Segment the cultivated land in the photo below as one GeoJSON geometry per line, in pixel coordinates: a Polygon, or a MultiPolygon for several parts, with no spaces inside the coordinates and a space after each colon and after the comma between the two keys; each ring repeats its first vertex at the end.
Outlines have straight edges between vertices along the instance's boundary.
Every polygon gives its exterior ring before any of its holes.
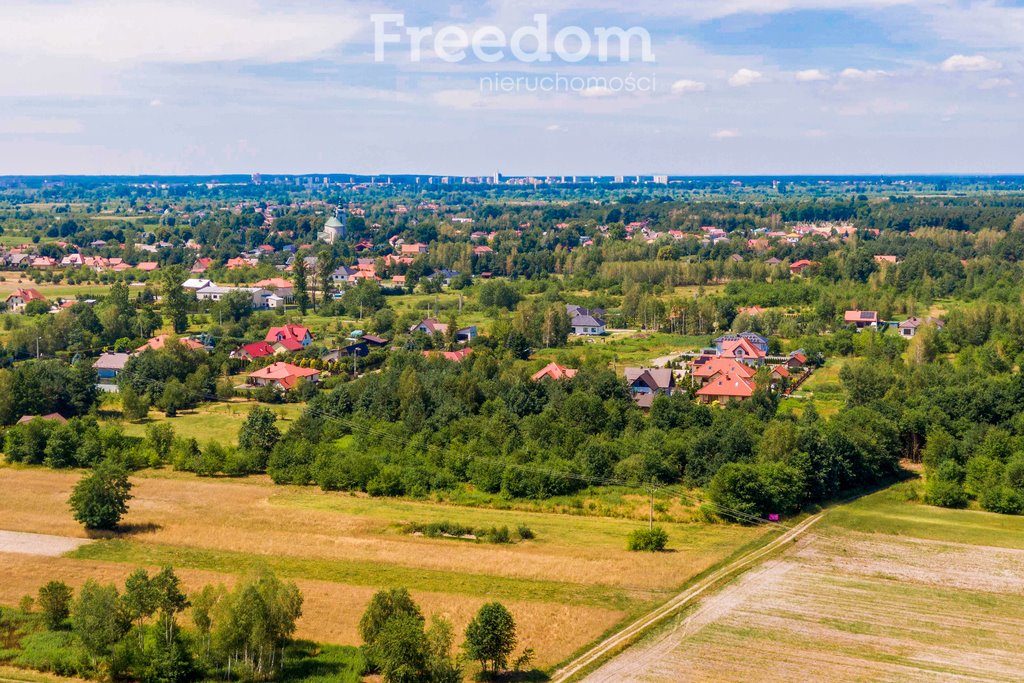
{"type": "Polygon", "coordinates": [[[764,563],[584,678],[589,683],[604,681],[907,681],[1018,681],[1024,668],[1024,519],[975,511],[932,508],[909,499],[921,484],[912,481],[829,511],[817,526],[782,555],[764,563]]]}
{"type": "MultiPolygon", "coordinates": [[[[135,500],[124,523],[127,532],[117,538],[102,538],[57,558],[0,552],[0,604],[15,605],[23,594],[34,593],[44,581],[57,577],[77,586],[90,577],[121,581],[134,567],[173,564],[191,589],[212,581],[230,583],[238,576],[267,567],[300,584],[306,600],[298,637],[329,643],[358,644],[356,624],[373,592],[381,587],[407,586],[427,612],[447,615],[460,633],[482,603],[499,599],[510,607],[520,625],[521,645],[535,648],[538,667],[550,668],[606,632],[668,599],[693,577],[763,537],[765,530],[695,523],[665,523],[671,537],[671,553],[652,555],[627,553],[625,536],[643,522],[628,519],[477,508],[319,492],[312,488],[276,487],[265,478],[205,480],[160,470],[133,476],[135,500]],[[400,532],[402,523],[448,520],[479,527],[526,524],[536,533],[536,540],[505,546],[411,536],[400,532]]],[[[4,513],[0,526],[8,530],[80,538],[85,534],[67,510],[66,499],[79,474],[38,469],[0,468],[0,489],[4,490],[4,513]]]]}

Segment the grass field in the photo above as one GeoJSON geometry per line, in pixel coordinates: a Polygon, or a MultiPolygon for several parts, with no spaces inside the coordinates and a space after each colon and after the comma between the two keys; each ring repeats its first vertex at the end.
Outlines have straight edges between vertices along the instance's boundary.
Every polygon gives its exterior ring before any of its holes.
{"type": "Polygon", "coordinates": [[[563,359],[567,356],[584,356],[588,358],[596,358],[620,371],[627,366],[648,366],[653,360],[683,351],[695,351],[707,346],[713,339],[712,335],[699,337],[667,334],[665,333],[628,331],[630,332],[616,332],[600,338],[572,338],[574,345],[566,349],[539,350],[533,357],[549,361],[563,359]]]}
{"type": "MultiPolygon", "coordinates": [[[[497,599],[507,604],[520,624],[522,645],[536,649],[538,666],[550,667],[624,620],[667,598],[690,579],[760,537],[765,531],[732,526],[666,522],[672,552],[655,555],[627,553],[625,536],[643,522],[617,518],[469,507],[403,500],[385,500],[292,487],[274,487],[266,478],[202,480],[178,473],[157,470],[133,476],[135,498],[126,521],[128,534],[100,540],[62,557],[0,554],[0,603],[12,605],[53,576],[79,586],[88,576],[120,581],[136,566],[175,565],[191,589],[208,582],[230,582],[244,574],[267,566],[298,583],[307,597],[298,637],[340,645],[357,644],[356,624],[372,593],[380,587],[407,585],[428,614],[439,613],[451,619],[460,633],[482,603],[497,599]],[[506,546],[413,536],[401,532],[403,523],[448,520],[477,527],[530,525],[536,540],[506,546]]],[[[67,510],[65,499],[79,475],[36,469],[0,468],[0,486],[6,492],[0,528],[77,537],[84,535],[67,510]]]]}
{"type": "Polygon", "coordinates": [[[829,359],[825,365],[814,372],[793,396],[782,400],[781,409],[789,408],[800,415],[808,400],[813,400],[816,409],[821,416],[830,418],[836,415],[846,403],[846,395],[839,378],[839,374],[846,359],[829,359]]]}
{"type": "Polygon", "coordinates": [[[803,538],[783,555],[756,568],[643,642],[605,665],[585,680],[704,681],[891,681],[924,680],[1020,681],[1024,628],[1024,519],[972,511],[945,510],[922,505],[914,499],[919,482],[907,482],[829,512],[813,533],[803,538]]]}
{"type": "MultiPolygon", "coordinates": [[[[152,408],[146,421],[136,422],[128,422],[116,420],[123,428],[126,435],[130,436],[145,437],[147,426],[157,423],[166,423],[171,425],[178,436],[195,438],[202,444],[212,440],[225,444],[236,445],[239,431],[251,409],[259,404],[255,402],[239,400],[224,403],[205,404],[195,409],[180,412],[177,417],[167,418],[162,412],[152,408]]],[[[267,406],[278,416],[278,427],[282,432],[287,430],[290,422],[296,419],[303,411],[305,404],[293,403],[267,406]]]]}

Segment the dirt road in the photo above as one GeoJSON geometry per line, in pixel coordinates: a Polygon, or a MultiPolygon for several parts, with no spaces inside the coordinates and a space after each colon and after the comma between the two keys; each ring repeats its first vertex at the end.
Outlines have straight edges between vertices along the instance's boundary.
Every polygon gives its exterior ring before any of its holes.
{"type": "Polygon", "coordinates": [[[58,557],[92,541],[85,539],[40,534],[6,531],[0,530],[0,553],[6,553],[54,557],[58,557]]]}

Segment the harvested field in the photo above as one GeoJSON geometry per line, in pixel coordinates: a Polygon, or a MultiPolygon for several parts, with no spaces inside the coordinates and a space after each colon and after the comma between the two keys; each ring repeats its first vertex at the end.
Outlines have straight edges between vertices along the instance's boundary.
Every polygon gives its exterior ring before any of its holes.
{"type": "MultiPolygon", "coordinates": [[[[98,535],[96,541],[55,559],[0,553],[0,569],[6,580],[0,590],[0,603],[11,605],[52,577],[77,585],[89,577],[121,581],[135,566],[175,565],[191,588],[210,582],[232,583],[239,575],[267,568],[298,583],[307,597],[299,637],[339,644],[357,644],[356,624],[372,593],[380,587],[407,586],[427,612],[448,615],[460,632],[482,603],[497,599],[508,605],[521,625],[521,644],[536,649],[538,666],[553,666],[624,619],[668,598],[692,577],[758,538],[765,531],[722,525],[668,524],[673,553],[640,556],[625,551],[625,537],[638,523],[630,520],[475,508],[320,492],[316,489],[274,486],[267,479],[203,479],[162,471],[133,476],[134,499],[121,536],[98,535]],[[435,521],[443,519],[480,527],[529,525],[537,539],[510,546],[411,536],[400,532],[402,523],[435,521]]],[[[87,536],[70,515],[66,500],[80,474],[36,469],[0,468],[0,484],[5,492],[3,528],[83,539],[87,536]]]]}
{"type": "Polygon", "coordinates": [[[881,532],[867,533],[842,527],[846,514],[839,514],[799,541],[782,556],[758,567],[585,678],[589,681],[839,681],[1019,681],[1024,664],[1024,549],[942,541],[943,530],[959,536],[966,514],[971,525],[1000,527],[1004,518],[986,513],[938,510],[915,503],[897,501],[889,491],[852,504],[857,518],[895,514],[931,528],[933,538],[927,539],[881,532]]]}

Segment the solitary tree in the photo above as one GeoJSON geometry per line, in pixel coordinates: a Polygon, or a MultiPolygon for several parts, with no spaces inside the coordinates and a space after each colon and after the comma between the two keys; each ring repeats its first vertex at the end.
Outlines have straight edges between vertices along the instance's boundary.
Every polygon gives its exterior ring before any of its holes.
{"type": "Polygon", "coordinates": [[[188,313],[191,296],[181,285],[185,278],[184,269],[179,266],[171,266],[164,271],[162,281],[162,305],[163,311],[171,321],[175,333],[184,333],[188,328],[188,313]]]}
{"type": "Polygon", "coordinates": [[[516,628],[513,616],[500,602],[484,604],[466,629],[464,647],[469,657],[480,662],[483,672],[493,675],[507,668],[508,659],[516,645],[516,628]]]}
{"type": "Polygon", "coordinates": [[[89,529],[113,530],[128,509],[128,502],[132,497],[130,493],[131,487],[126,470],[110,461],[105,461],[96,467],[94,471],[79,481],[76,485],[69,500],[75,519],[89,529]]]}

